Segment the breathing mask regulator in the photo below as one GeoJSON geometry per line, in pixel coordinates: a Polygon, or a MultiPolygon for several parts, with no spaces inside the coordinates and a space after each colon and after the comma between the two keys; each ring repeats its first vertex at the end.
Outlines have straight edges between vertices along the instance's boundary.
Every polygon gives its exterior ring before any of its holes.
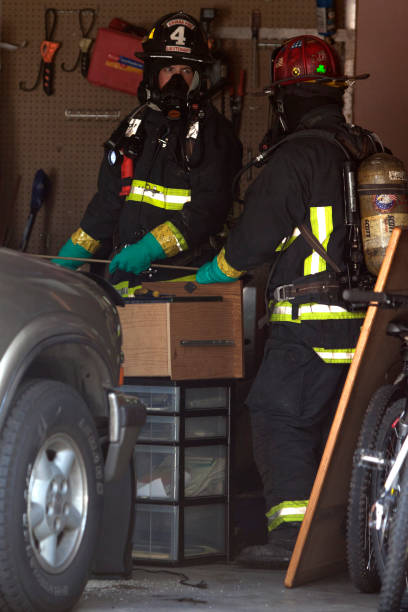
{"type": "Polygon", "coordinates": [[[171,120],[185,119],[190,109],[193,100],[200,91],[201,77],[195,66],[185,63],[195,72],[190,86],[180,73],[174,73],[164,85],[163,87],[159,88],[159,75],[162,69],[175,65],[175,60],[158,61],[149,61],[145,68],[145,78],[140,87],[138,92],[139,100],[144,104],[146,104],[155,110],[159,110],[163,113],[165,117],[171,120]]]}
{"type": "Polygon", "coordinates": [[[166,117],[171,120],[176,120],[186,116],[187,112],[187,100],[189,89],[189,87],[184,78],[179,74],[174,74],[163,87],[160,92],[157,104],[166,117]]]}

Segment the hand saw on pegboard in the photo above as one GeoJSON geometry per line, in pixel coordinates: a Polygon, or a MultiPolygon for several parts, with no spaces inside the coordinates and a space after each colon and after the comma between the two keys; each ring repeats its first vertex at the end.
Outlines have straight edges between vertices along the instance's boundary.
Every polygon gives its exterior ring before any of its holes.
{"type": "Polygon", "coordinates": [[[53,38],[57,22],[57,10],[50,8],[45,10],[45,40],[42,41],[40,46],[41,58],[40,64],[36,80],[33,86],[29,87],[26,86],[25,82],[19,82],[19,88],[24,91],[32,91],[37,88],[42,78],[43,90],[47,95],[51,95],[53,92],[54,70],[54,61],[55,55],[61,43],[54,41],[53,38]]]}

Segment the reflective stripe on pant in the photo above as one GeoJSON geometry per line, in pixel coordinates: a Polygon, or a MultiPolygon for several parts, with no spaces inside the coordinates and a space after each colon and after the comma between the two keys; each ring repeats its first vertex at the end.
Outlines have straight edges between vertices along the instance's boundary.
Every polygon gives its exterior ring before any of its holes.
{"type": "Polygon", "coordinates": [[[278,527],[283,523],[301,522],[303,519],[307,508],[308,500],[301,500],[299,501],[285,501],[271,508],[266,514],[268,525],[268,531],[270,532],[278,527]]]}

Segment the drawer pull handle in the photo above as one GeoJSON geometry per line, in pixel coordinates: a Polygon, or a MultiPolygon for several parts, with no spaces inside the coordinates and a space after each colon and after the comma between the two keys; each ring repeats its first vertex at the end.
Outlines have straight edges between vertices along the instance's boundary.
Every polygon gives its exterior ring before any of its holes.
{"type": "Polygon", "coordinates": [[[215,339],[213,340],[180,340],[180,344],[184,346],[191,346],[191,347],[195,346],[199,347],[208,346],[235,346],[235,342],[233,340],[219,339],[215,339]]]}

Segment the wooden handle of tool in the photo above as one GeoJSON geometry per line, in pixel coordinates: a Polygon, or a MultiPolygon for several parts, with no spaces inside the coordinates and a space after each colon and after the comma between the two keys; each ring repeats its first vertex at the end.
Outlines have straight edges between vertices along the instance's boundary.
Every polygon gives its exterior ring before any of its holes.
{"type": "MultiPolygon", "coordinates": [[[[29,253],[30,256],[48,259],[58,259],[80,261],[90,264],[91,263],[104,263],[109,264],[111,260],[107,259],[87,258],[69,257],[49,255],[35,254],[29,253]]],[[[177,269],[191,271],[196,271],[200,268],[196,267],[181,266],[160,264],[154,264],[153,266],[154,268],[173,269],[177,269]]]]}

